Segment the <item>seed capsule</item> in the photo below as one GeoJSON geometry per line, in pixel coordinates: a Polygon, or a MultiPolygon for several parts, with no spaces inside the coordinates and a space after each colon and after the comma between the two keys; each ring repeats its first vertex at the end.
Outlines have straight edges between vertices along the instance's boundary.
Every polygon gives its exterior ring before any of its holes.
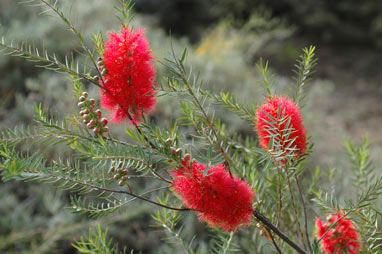
{"type": "Polygon", "coordinates": [[[102,118],[101,121],[103,127],[107,125],[108,121],[106,118],[102,118]]]}
{"type": "Polygon", "coordinates": [[[97,116],[99,120],[102,116],[102,111],[98,109],[95,111],[96,116],[97,114],[97,116]]]}
{"type": "Polygon", "coordinates": [[[183,157],[184,160],[189,161],[190,161],[191,157],[191,155],[187,153],[187,155],[186,153],[183,157]]]}
{"type": "Polygon", "coordinates": [[[89,129],[93,129],[94,127],[94,126],[91,122],[87,124],[87,128],[89,129]]]}

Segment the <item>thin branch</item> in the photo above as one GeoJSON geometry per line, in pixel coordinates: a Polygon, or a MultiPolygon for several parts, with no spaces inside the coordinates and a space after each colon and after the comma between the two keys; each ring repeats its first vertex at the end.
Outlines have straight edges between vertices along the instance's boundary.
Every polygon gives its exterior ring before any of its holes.
{"type": "Polygon", "coordinates": [[[276,249],[280,254],[282,254],[281,250],[280,249],[275,240],[271,231],[268,227],[265,227],[265,228],[267,231],[272,241],[271,241],[276,249]]]}
{"type": "Polygon", "coordinates": [[[81,34],[71,23],[64,15],[64,14],[57,9],[57,8],[46,1],[44,0],[39,0],[43,3],[56,13],[67,25],[76,37],[79,39],[81,46],[85,51],[89,57],[94,66],[101,81],[103,85],[102,87],[98,84],[95,84],[101,88],[104,88],[105,87],[105,83],[102,76],[100,71],[94,58],[93,54],[89,48],[85,45],[84,40],[81,34]]]}
{"type": "Polygon", "coordinates": [[[302,203],[304,215],[304,220],[306,235],[307,242],[310,252],[313,252],[310,241],[309,233],[308,224],[307,214],[306,207],[303,194],[301,190],[301,188],[298,179],[297,175],[295,174],[294,176],[298,190],[300,198],[302,203]]]}
{"type": "Polygon", "coordinates": [[[261,214],[260,214],[255,208],[253,213],[255,218],[263,223],[267,228],[271,230],[287,243],[289,245],[299,253],[302,254],[309,254],[294,242],[287,236],[282,232],[265,217],[261,214]]]}
{"type": "Polygon", "coordinates": [[[126,194],[136,198],[150,203],[164,208],[173,210],[182,211],[188,211],[192,209],[186,208],[181,208],[171,207],[157,202],[150,199],[146,198],[141,195],[135,194],[133,192],[120,190],[116,190],[104,188],[94,185],[82,182],[76,181],[70,178],[62,178],[55,176],[50,176],[57,179],[61,179],[73,182],[73,183],[81,185],[94,189],[101,191],[115,193],[126,194]]]}
{"type": "Polygon", "coordinates": [[[291,201],[294,211],[296,218],[297,225],[298,231],[300,234],[301,240],[304,247],[306,247],[304,243],[304,237],[303,233],[301,229],[301,225],[300,225],[298,213],[294,199],[293,190],[291,185],[289,171],[287,167],[285,167],[286,174],[287,178],[288,186],[290,193],[291,197],[291,201]]]}
{"type": "Polygon", "coordinates": [[[186,86],[188,91],[195,101],[205,118],[208,123],[209,126],[214,135],[220,151],[223,156],[225,161],[224,164],[226,167],[232,179],[232,177],[233,177],[231,172],[230,165],[228,159],[228,157],[224,150],[220,141],[213,123],[209,118],[206,112],[202,106],[199,100],[192,89],[185,75],[183,67],[181,65],[176,57],[173,47],[171,47],[172,51],[172,54],[178,69],[180,72],[183,82],[186,86]]]}

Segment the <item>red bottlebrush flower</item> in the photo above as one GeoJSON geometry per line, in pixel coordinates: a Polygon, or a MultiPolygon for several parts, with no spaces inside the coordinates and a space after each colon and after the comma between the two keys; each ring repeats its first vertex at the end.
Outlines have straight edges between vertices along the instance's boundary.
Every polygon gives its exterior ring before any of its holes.
{"type": "Polygon", "coordinates": [[[255,124],[259,138],[260,145],[266,150],[269,150],[270,135],[275,133],[277,138],[274,139],[274,144],[278,144],[280,146],[274,146],[273,150],[280,149],[285,152],[287,148],[292,148],[296,149],[294,152],[295,156],[299,157],[305,152],[307,143],[306,136],[306,131],[303,125],[301,116],[299,112],[299,108],[291,99],[284,97],[272,97],[267,99],[266,103],[259,107],[256,112],[256,119],[255,124]],[[286,136],[287,130],[291,132],[288,138],[286,136]],[[270,122],[277,122],[273,127],[270,122]],[[288,128],[286,129],[289,119],[290,117],[290,122],[288,128]]]}
{"type": "Polygon", "coordinates": [[[152,61],[152,57],[148,42],[144,34],[144,30],[140,29],[135,30],[123,27],[121,33],[109,32],[109,39],[105,44],[105,49],[103,57],[105,72],[102,73],[104,83],[100,82],[105,91],[101,91],[101,105],[106,108],[112,111],[112,121],[116,122],[120,122],[126,118],[129,111],[135,121],[139,120],[143,113],[147,113],[152,110],[156,103],[154,78],[155,74],[155,70],[152,61]]]}
{"type": "Polygon", "coordinates": [[[182,168],[172,171],[173,183],[173,188],[176,193],[181,196],[184,205],[189,208],[196,210],[201,221],[205,221],[211,226],[220,228],[225,231],[236,231],[240,226],[250,224],[253,210],[252,203],[255,195],[247,183],[234,176],[232,178],[227,172],[222,163],[213,168],[209,169],[207,176],[202,176],[206,166],[193,162],[189,166],[184,160],[182,168]]]}
{"type": "MultiPolygon", "coordinates": [[[[338,221],[336,225],[325,235],[321,242],[321,246],[326,254],[343,254],[347,253],[350,254],[354,254],[359,253],[360,247],[359,241],[359,236],[356,230],[356,228],[350,220],[346,218],[341,219],[343,220],[338,221]]],[[[325,233],[331,225],[343,216],[343,212],[341,211],[334,214],[328,216],[328,220],[325,224],[319,217],[316,221],[317,233],[317,238],[321,238],[325,233]]]]}

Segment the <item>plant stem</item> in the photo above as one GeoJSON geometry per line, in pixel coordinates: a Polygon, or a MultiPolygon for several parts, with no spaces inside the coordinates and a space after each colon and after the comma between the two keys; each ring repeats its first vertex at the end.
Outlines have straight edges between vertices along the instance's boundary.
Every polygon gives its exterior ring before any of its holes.
{"type": "Polygon", "coordinates": [[[304,243],[304,237],[299,220],[298,212],[296,206],[294,199],[294,197],[293,190],[291,185],[289,171],[287,166],[285,166],[285,168],[287,179],[289,189],[291,197],[291,201],[294,211],[296,218],[297,226],[299,234],[300,232],[301,241],[304,247],[305,249],[306,247],[304,243]]]}
{"type": "Polygon", "coordinates": [[[304,217],[305,230],[307,242],[309,249],[311,253],[313,252],[310,241],[308,225],[308,221],[307,216],[306,207],[303,194],[300,187],[297,175],[295,174],[294,176],[298,190],[301,201],[303,207],[304,217]]]}
{"type": "Polygon", "coordinates": [[[273,244],[278,252],[281,254],[282,254],[282,253],[273,236],[272,233],[268,227],[265,227],[265,228],[267,231],[271,239],[273,244]]]}
{"type": "Polygon", "coordinates": [[[184,72],[184,69],[176,57],[175,54],[173,47],[172,48],[172,54],[175,61],[177,67],[180,72],[181,75],[180,75],[183,82],[187,88],[187,90],[193,98],[197,105],[201,111],[211,130],[212,131],[220,151],[223,156],[225,161],[224,164],[228,171],[232,179],[232,177],[233,177],[231,172],[230,165],[228,159],[228,157],[224,150],[220,141],[213,123],[209,118],[207,114],[196,95],[192,89],[184,72]]]}
{"type": "Polygon", "coordinates": [[[302,254],[309,254],[294,242],[287,236],[282,232],[265,217],[261,214],[260,214],[255,208],[253,213],[255,218],[260,221],[270,230],[271,230],[287,243],[289,245],[299,253],[302,254]]]}

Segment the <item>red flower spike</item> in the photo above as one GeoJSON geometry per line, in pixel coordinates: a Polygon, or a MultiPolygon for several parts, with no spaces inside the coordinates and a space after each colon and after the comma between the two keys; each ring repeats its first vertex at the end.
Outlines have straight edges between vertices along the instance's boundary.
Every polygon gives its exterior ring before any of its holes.
{"type": "Polygon", "coordinates": [[[101,105],[106,108],[112,111],[112,122],[120,122],[126,119],[129,111],[134,121],[139,121],[143,113],[145,114],[151,111],[154,107],[156,103],[154,78],[155,74],[155,69],[152,62],[153,58],[150,48],[143,29],[134,30],[128,27],[122,27],[121,33],[109,32],[109,39],[105,44],[105,49],[103,57],[105,70],[103,77],[104,84],[100,81],[101,85],[104,89],[101,92],[101,105]]]}
{"type": "MultiPolygon", "coordinates": [[[[326,254],[344,254],[346,253],[351,254],[355,254],[359,253],[360,247],[359,240],[359,236],[353,223],[347,218],[343,218],[342,220],[338,221],[336,225],[325,235],[321,242],[321,246],[326,254]]],[[[325,233],[331,225],[343,216],[343,212],[341,211],[334,214],[328,216],[328,220],[325,224],[320,218],[316,218],[317,238],[321,238],[325,233]]]]}
{"type": "Polygon", "coordinates": [[[231,177],[227,172],[222,163],[213,168],[209,169],[207,176],[202,176],[206,166],[195,162],[188,162],[184,159],[183,164],[183,168],[179,168],[172,172],[173,182],[173,189],[182,199],[185,206],[191,209],[197,210],[198,215],[200,220],[206,222],[213,227],[218,227],[225,231],[236,231],[240,226],[250,224],[253,211],[252,204],[255,194],[246,182],[241,180],[235,176],[231,177]]]}
{"type": "Polygon", "coordinates": [[[255,126],[259,137],[260,146],[269,151],[270,133],[269,129],[273,127],[268,123],[274,120],[279,120],[280,124],[275,131],[278,138],[281,150],[285,151],[289,144],[289,148],[295,148],[295,156],[299,157],[305,152],[307,143],[306,136],[306,131],[303,125],[301,116],[299,111],[299,107],[290,99],[286,97],[276,97],[276,96],[267,99],[265,104],[259,107],[256,112],[255,126]],[[292,129],[287,141],[285,136],[287,124],[290,118],[289,129],[292,129]],[[294,139],[292,146],[287,142],[294,139]]]}

